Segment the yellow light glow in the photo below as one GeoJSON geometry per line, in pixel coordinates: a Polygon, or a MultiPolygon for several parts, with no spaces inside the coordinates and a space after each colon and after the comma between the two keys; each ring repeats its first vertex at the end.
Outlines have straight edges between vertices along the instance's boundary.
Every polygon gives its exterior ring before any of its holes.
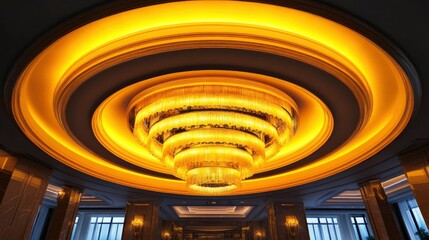
{"type": "Polygon", "coordinates": [[[141,219],[133,219],[131,223],[132,226],[136,228],[141,228],[143,225],[143,220],[141,219]]]}
{"type": "MultiPolygon", "coordinates": [[[[240,146],[248,152],[253,154],[254,158],[259,156],[265,158],[265,144],[260,139],[255,136],[251,134],[239,131],[232,130],[226,129],[222,129],[222,131],[212,131],[209,129],[201,129],[198,134],[194,134],[194,132],[185,132],[181,133],[169,138],[164,142],[163,147],[163,151],[165,155],[162,156],[166,165],[173,166],[169,162],[169,160],[175,153],[180,151],[184,148],[185,144],[190,142],[200,144],[204,142],[208,139],[216,139],[217,142],[221,142],[228,146],[235,147],[240,146]]],[[[255,167],[259,167],[263,163],[258,163],[255,158],[254,163],[255,167]]]]}
{"type": "Polygon", "coordinates": [[[239,86],[225,82],[209,82],[205,81],[193,81],[191,85],[184,85],[179,81],[163,83],[148,89],[131,100],[131,108],[130,118],[134,123],[133,132],[138,141],[150,152],[167,166],[174,170],[174,176],[187,181],[188,188],[207,194],[217,194],[237,189],[241,184],[241,180],[252,176],[256,168],[260,167],[266,159],[276,155],[283,146],[291,140],[297,126],[295,103],[285,94],[263,84],[249,81],[246,85],[239,86]],[[256,89],[257,84],[261,89],[256,89]]]}
{"type": "MultiPolygon", "coordinates": [[[[324,70],[341,80],[353,91],[361,109],[361,120],[354,135],[336,149],[304,167],[267,177],[242,181],[241,189],[229,194],[248,194],[276,190],[299,185],[327,177],[345,170],[360,163],[379,151],[392,141],[406,126],[413,110],[413,92],[407,76],[394,59],[373,42],[356,32],[333,21],[299,10],[266,4],[237,1],[181,1],[134,9],[97,20],[72,31],[57,40],[42,52],[27,66],[18,79],[13,92],[12,106],[15,119],[26,136],[45,152],[72,168],[107,181],[147,190],[178,194],[196,194],[188,191],[184,181],[164,179],[126,169],[112,163],[89,150],[74,138],[67,129],[64,113],[68,99],[75,89],[86,81],[91,75],[124,61],[153,54],[177,50],[213,47],[235,48],[270,53],[299,60],[324,70]]],[[[128,105],[131,99],[147,88],[176,77],[190,81],[193,72],[154,78],[124,89],[110,96],[94,115],[93,126],[96,137],[113,153],[127,161],[154,171],[170,174],[170,169],[161,164],[134,140],[127,121],[128,105]]],[[[274,78],[224,71],[222,77],[229,80],[224,74],[231,74],[232,79],[250,79],[255,78],[284,92],[297,102],[300,119],[299,127],[292,141],[258,171],[263,172],[287,165],[311,154],[325,142],[331,133],[333,125],[332,117],[324,103],[305,89],[274,78]]],[[[202,71],[194,74],[211,74],[202,71]]]]}
{"type": "Polygon", "coordinates": [[[295,239],[297,231],[299,226],[299,222],[296,216],[286,216],[285,224],[288,236],[289,236],[289,238],[295,239]]]}
{"type": "MultiPolygon", "coordinates": [[[[139,166],[161,172],[171,174],[172,162],[167,156],[164,162],[166,167],[159,164],[159,155],[154,161],[158,164],[153,168],[151,156],[162,153],[162,147],[153,140],[151,147],[151,154],[140,146],[135,140],[129,130],[129,109],[122,106],[136,106],[130,97],[135,95],[134,100],[139,98],[146,90],[156,84],[165,83],[168,87],[173,81],[175,86],[187,86],[195,82],[225,83],[261,89],[267,88],[267,85],[258,83],[268,83],[276,88],[269,88],[269,92],[279,97],[287,98],[289,95],[299,101],[301,106],[293,106],[305,117],[299,123],[297,133],[287,147],[280,149],[279,155],[288,156],[287,160],[276,156],[271,159],[261,167],[261,163],[255,162],[256,172],[265,171],[294,162],[305,156],[310,154],[324,143],[331,133],[333,121],[330,113],[326,106],[313,95],[304,89],[285,81],[262,75],[235,71],[205,70],[198,71],[183,72],[165,75],[139,82],[120,90],[104,101],[94,114],[93,127],[97,137],[102,144],[113,153],[130,162],[139,166]]],[[[266,149],[266,156],[273,156],[276,149],[270,147],[266,149]]],[[[145,134],[145,131],[138,131],[137,134],[145,134]]],[[[147,136],[140,136],[146,139],[147,136]]],[[[294,101],[288,100],[292,104],[294,101]]]]}
{"type": "Polygon", "coordinates": [[[296,216],[286,216],[285,225],[285,226],[290,227],[297,227],[299,225],[298,218],[297,220],[296,216]]]}

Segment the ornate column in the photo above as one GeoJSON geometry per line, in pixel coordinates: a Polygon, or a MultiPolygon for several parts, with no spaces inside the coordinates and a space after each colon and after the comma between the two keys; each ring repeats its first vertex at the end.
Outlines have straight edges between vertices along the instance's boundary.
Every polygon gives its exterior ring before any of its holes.
{"type": "Polygon", "coordinates": [[[390,206],[387,200],[387,197],[381,184],[380,180],[372,180],[365,183],[361,184],[360,189],[361,193],[369,218],[370,222],[374,235],[377,240],[388,240],[403,239],[391,210],[390,206]]]}
{"type": "Polygon", "coordinates": [[[158,223],[159,207],[155,205],[155,201],[144,201],[146,202],[132,203],[128,203],[126,211],[125,219],[122,237],[123,240],[133,240],[160,239],[161,228],[158,227],[158,223]]]}
{"type": "Polygon", "coordinates": [[[51,170],[28,159],[12,156],[0,150],[0,209],[0,239],[20,239],[29,239],[31,234],[32,227],[43,199],[49,180],[51,174],[51,170]]]}
{"type": "Polygon", "coordinates": [[[427,225],[429,225],[429,144],[419,149],[404,153],[399,156],[400,161],[411,188],[413,192],[415,198],[419,206],[420,210],[427,225]]]}
{"type": "Polygon", "coordinates": [[[269,204],[267,208],[268,213],[269,229],[270,240],[305,240],[310,239],[309,236],[304,206],[302,202],[274,202],[269,204]]]}
{"type": "Polygon", "coordinates": [[[17,159],[10,155],[0,150],[0,204],[5,194],[9,183],[16,165],[17,159]]]}
{"type": "Polygon", "coordinates": [[[63,240],[70,239],[74,225],[75,220],[76,216],[79,206],[82,194],[82,190],[77,188],[67,187],[63,187],[63,191],[58,194],[57,201],[57,206],[55,210],[49,225],[46,237],[46,239],[54,239],[63,240]]]}

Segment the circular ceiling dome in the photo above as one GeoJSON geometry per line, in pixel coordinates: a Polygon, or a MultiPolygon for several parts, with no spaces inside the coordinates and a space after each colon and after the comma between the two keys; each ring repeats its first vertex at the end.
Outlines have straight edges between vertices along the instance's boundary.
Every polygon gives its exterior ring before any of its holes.
{"type": "MultiPolygon", "coordinates": [[[[329,19],[297,9],[260,3],[237,1],[182,1],[135,8],[101,18],[74,29],[58,38],[40,52],[21,72],[14,87],[12,99],[12,108],[15,119],[26,136],[41,149],[59,161],[81,172],[114,183],[151,191],[176,194],[197,195],[202,193],[189,190],[183,176],[203,176],[193,174],[196,165],[189,169],[181,167],[179,160],[209,142],[214,145],[216,137],[209,141],[193,140],[185,145],[173,145],[180,133],[197,129],[187,123],[187,117],[198,119],[200,126],[217,125],[202,121],[201,113],[178,111],[177,101],[167,100],[176,96],[171,92],[180,86],[182,90],[197,83],[204,86],[216,85],[231,92],[228,96],[218,90],[210,90],[210,95],[219,97],[214,102],[230,99],[240,99],[227,107],[206,102],[202,110],[208,114],[233,109],[232,113],[223,114],[229,123],[220,129],[226,135],[239,126],[244,140],[230,140],[231,152],[250,153],[252,160],[245,156],[239,161],[258,166],[244,170],[240,189],[218,193],[222,195],[252,194],[293,187],[328,177],[357,165],[377,153],[396,138],[406,126],[412,115],[415,98],[410,78],[398,62],[386,51],[369,38],[354,30],[329,19]],[[173,103],[174,107],[161,112],[161,119],[150,113],[141,126],[151,126],[167,118],[171,128],[146,128],[143,132],[152,130],[156,144],[175,146],[168,157],[178,159],[163,161],[163,151],[142,143],[135,136],[133,124],[140,110],[147,111],[150,101],[145,103],[150,93],[163,92],[156,97],[163,109],[167,103],[173,103]],[[292,135],[285,144],[277,144],[278,133],[284,133],[282,112],[269,113],[256,105],[271,97],[270,102],[286,102],[288,113],[295,112],[297,116],[292,135]],[[254,159],[262,153],[262,147],[269,158],[261,165],[254,159]],[[237,98],[236,86],[247,91],[242,98],[237,98]],[[257,135],[259,140],[249,140],[257,135]]],[[[219,166],[204,165],[206,169],[230,166],[233,172],[243,166],[224,160],[219,166]]],[[[223,183],[213,182],[196,185],[224,187],[223,183]]],[[[216,117],[206,117],[212,122],[218,121],[216,117]]],[[[195,99],[191,93],[185,99],[195,99]]],[[[225,135],[220,142],[228,142],[225,135]]]]}

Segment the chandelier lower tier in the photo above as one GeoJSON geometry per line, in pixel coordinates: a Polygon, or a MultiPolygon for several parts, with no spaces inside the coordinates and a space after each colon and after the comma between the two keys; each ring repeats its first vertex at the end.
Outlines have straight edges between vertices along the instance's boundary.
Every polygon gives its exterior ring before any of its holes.
{"type": "Polygon", "coordinates": [[[289,141],[295,133],[297,122],[297,115],[294,102],[288,95],[269,86],[257,83],[238,84],[197,81],[190,84],[161,84],[146,90],[138,95],[133,99],[134,105],[130,112],[130,122],[134,135],[142,145],[148,149],[151,154],[163,162],[168,168],[172,169],[175,176],[186,181],[189,188],[207,195],[213,195],[237,189],[241,186],[241,181],[252,176],[256,170],[268,159],[276,155],[280,149],[289,141]]]}

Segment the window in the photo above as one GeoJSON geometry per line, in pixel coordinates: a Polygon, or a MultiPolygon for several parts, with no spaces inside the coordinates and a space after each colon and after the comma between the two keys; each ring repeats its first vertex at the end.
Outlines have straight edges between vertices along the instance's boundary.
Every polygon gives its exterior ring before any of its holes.
{"type": "Polygon", "coordinates": [[[77,226],[79,220],[79,216],[76,216],[74,226],[72,232],[71,239],[75,239],[74,238],[76,232],[77,226]]]}
{"type": "Polygon", "coordinates": [[[339,228],[338,221],[336,217],[308,217],[307,220],[308,228],[311,240],[342,240],[339,228]]]}
{"type": "Polygon", "coordinates": [[[355,236],[356,239],[361,240],[365,240],[372,236],[371,235],[369,231],[368,224],[365,215],[352,215],[351,218],[351,220],[355,236]]]}
{"type": "Polygon", "coordinates": [[[401,213],[403,219],[410,239],[415,240],[421,239],[427,237],[429,237],[428,230],[416,201],[415,199],[410,199],[405,201],[398,203],[399,209],[401,213]]]}
{"type": "Polygon", "coordinates": [[[407,211],[413,221],[413,222],[418,229],[423,229],[426,231],[428,230],[425,224],[425,222],[422,215],[420,210],[415,199],[411,199],[406,201],[407,205],[407,211]]]}
{"type": "Polygon", "coordinates": [[[111,213],[103,212],[89,212],[83,211],[78,213],[75,221],[75,225],[73,230],[71,240],[80,240],[82,239],[87,240],[120,240],[122,236],[122,232],[125,218],[123,212],[109,212],[111,213]]]}
{"type": "Polygon", "coordinates": [[[86,240],[87,239],[96,240],[105,240],[103,239],[109,240],[120,239],[122,235],[123,224],[124,222],[124,217],[102,217],[98,216],[100,217],[91,217],[89,229],[86,240]]]}

